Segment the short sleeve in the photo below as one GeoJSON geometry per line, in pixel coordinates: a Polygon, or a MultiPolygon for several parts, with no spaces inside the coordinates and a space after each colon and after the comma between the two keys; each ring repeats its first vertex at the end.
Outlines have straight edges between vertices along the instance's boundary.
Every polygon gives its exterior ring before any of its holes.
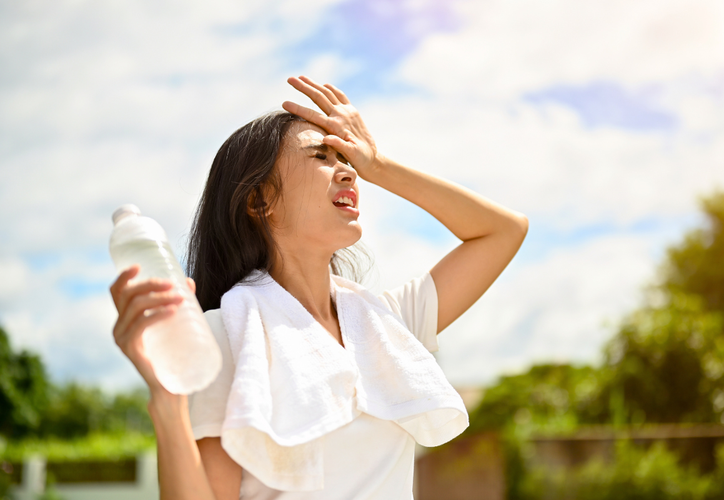
{"type": "Polygon", "coordinates": [[[222,319],[220,309],[208,310],[204,315],[219,346],[222,354],[222,368],[217,378],[205,389],[189,395],[188,400],[190,419],[194,437],[197,440],[207,437],[217,437],[221,435],[221,430],[225,415],[227,402],[233,379],[234,371],[234,363],[227,334],[222,319]]]}
{"type": "Polygon", "coordinates": [[[405,324],[412,333],[430,352],[438,351],[437,332],[438,302],[437,291],[432,277],[428,271],[423,275],[414,279],[403,285],[394,289],[384,292],[378,298],[384,302],[390,310],[400,316],[405,324]]]}

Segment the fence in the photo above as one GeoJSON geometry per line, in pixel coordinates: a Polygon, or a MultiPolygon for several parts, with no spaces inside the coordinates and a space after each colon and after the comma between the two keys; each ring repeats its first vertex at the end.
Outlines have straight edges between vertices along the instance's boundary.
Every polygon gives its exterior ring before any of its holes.
{"type": "Polygon", "coordinates": [[[143,454],[131,459],[96,461],[67,461],[61,462],[47,461],[42,457],[30,457],[21,464],[13,464],[11,474],[15,484],[12,488],[12,494],[16,500],[37,500],[38,496],[46,491],[46,483],[51,484],[57,493],[65,500],[126,500],[131,498],[135,500],[157,500],[159,496],[157,477],[157,463],[155,454],[143,454]]]}
{"type": "Polygon", "coordinates": [[[676,452],[684,463],[697,465],[704,473],[714,469],[716,465],[715,451],[717,446],[724,442],[724,425],[688,425],[672,424],[670,425],[658,425],[636,429],[615,429],[603,427],[584,429],[567,436],[534,436],[530,441],[534,449],[532,463],[550,468],[570,468],[596,458],[609,462],[613,461],[616,440],[627,440],[639,446],[647,447],[656,442],[663,442],[668,449],[676,452]]]}
{"type": "Polygon", "coordinates": [[[505,482],[504,459],[501,442],[495,433],[485,433],[458,439],[438,449],[431,449],[417,458],[415,468],[415,500],[503,500],[505,496],[505,482]]]}

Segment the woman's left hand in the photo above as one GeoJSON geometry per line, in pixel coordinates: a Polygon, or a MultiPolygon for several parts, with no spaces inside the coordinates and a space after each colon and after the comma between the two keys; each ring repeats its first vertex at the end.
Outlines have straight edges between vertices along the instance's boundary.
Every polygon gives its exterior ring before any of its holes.
{"type": "Polygon", "coordinates": [[[287,80],[293,87],[308,96],[325,114],[286,100],[282,105],[285,110],[301,117],[325,130],[329,135],[325,136],[324,143],[333,148],[344,156],[355,169],[359,176],[366,180],[374,173],[378,152],[374,141],[359,113],[342,91],[329,84],[321,85],[304,76],[298,78],[292,77],[287,80]]]}

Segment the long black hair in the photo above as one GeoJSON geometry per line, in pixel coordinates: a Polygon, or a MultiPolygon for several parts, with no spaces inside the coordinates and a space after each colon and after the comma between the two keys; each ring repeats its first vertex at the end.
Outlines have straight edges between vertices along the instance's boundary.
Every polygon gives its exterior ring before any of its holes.
{"type": "MultiPolygon", "coordinates": [[[[196,211],[189,237],[187,259],[188,274],[196,281],[196,294],[203,311],[219,308],[222,295],[256,269],[271,271],[275,246],[266,209],[272,206],[281,194],[281,181],[275,165],[280,154],[283,142],[292,123],[305,121],[301,118],[288,112],[272,112],[250,122],[233,133],[223,144],[215,156],[203,194],[196,211]]],[[[354,279],[359,279],[364,272],[359,270],[356,253],[347,248],[335,253],[330,263],[333,274],[348,274],[354,279]]],[[[362,250],[361,255],[370,262],[370,256],[362,250]]]]}

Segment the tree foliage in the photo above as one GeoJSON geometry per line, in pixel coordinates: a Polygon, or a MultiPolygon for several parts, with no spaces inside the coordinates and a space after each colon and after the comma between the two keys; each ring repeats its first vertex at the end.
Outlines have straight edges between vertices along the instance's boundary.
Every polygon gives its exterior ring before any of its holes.
{"type": "Polygon", "coordinates": [[[717,455],[717,468],[709,473],[703,473],[694,466],[682,464],[676,454],[659,442],[648,449],[642,449],[624,440],[616,444],[615,460],[611,463],[595,460],[568,471],[563,470],[553,471],[547,468],[538,469],[527,475],[522,482],[520,498],[527,500],[716,500],[724,497],[724,449],[719,449],[717,455]]]}
{"type": "Polygon", "coordinates": [[[606,364],[602,370],[603,388],[598,398],[610,401],[605,420],[620,424],[629,423],[719,422],[724,404],[724,384],[724,325],[721,314],[705,311],[701,297],[678,293],[672,295],[665,306],[643,308],[630,315],[623,323],[619,331],[606,348],[606,364]]]}
{"type": "Polygon", "coordinates": [[[47,406],[47,397],[48,381],[44,367],[39,357],[26,351],[16,353],[12,351],[7,333],[0,326],[0,434],[10,437],[19,437],[32,433],[39,428],[44,410],[47,406]]]}
{"type": "Polygon", "coordinates": [[[596,416],[595,406],[600,384],[598,371],[590,366],[576,367],[564,364],[545,364],[533,366],[528,372],[522,374],[502,377],[497,384],[486,390],[484,397],[477,409],[471,415],[471,432],[487,430],[501,429],[510,424],[526,425],[530,424],[540,427],[554,428],[560,430],[581,423],[589,423],[595,420],[596,416]]]}
{"type": "Polygon", "coordinates": [[[99,432],[112,433],[130,431],[152,435],[153,429],[146,407],[147,390],[141,389],[109,396],[98,388],[84,386],[74,382],[58,385],[51,383],[41,360],[38,356],[25,351],[17,353],[12,350],[7,333],[0,327],[0,435],[10,439],[31,438],[35,437],[73,439],[99,432]]]}
{"type": "Polygon", "coordinates": [[[64,439],[73,439],[100,432],[117,433],[115,432],[131,431],[150,434],[154,431],[146,408],[147,392],[143,389],[117,394],[111,397],[96,387],[88,387],[72,382],[62,386],[52,386],[47,409],[44,413],[37,434],[42,437],[56,437],[64,439]]]}
{"type": "Polygon", "coordinates": [[[662,276],[654,302],[638,309],[624,319],[617,334],[605,348],[604,385],[600,397],[609,400],[609,411],[605,420],[617,423],[670,422],[721,422],[724,406],[724,297],[724,191],[718,191],[700,202],[706,221],[705,226],[688,232],[681,242],[669,248],[661,266],[662,276]]]}
{"type": "Polygon", "coordinates": [[[681,243],[670,248],[667,253],[667,257],[662,267],[663,277],[662,288],[669,294],[685,293],[700,297],[706,310],[724,313],[724,191],[719,191],[701,200],[701,206],[707,221],[704,227],[695,229],[686,234],[681,243]]]}

